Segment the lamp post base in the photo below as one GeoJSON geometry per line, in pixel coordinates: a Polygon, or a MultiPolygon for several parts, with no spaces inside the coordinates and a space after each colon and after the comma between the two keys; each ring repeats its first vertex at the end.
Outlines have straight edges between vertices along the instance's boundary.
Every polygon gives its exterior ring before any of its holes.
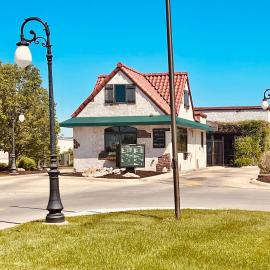
{"type": "Polygon", "coordinates": [[[46,217],[46,223],[61,223],[65,222],[65,218],[63,214],[58,212],[59,213],[48,213],[46,217]]]}
{"type": "Polygon", "coordinates": [[[17,172],[10,172],[9,175],[19,175],[19,173],[17,172]]]}
{"type": "Polygon", "coordinates": [[[16,169],[11,169],[9,173],[11,175],[18,175],[19,174],[16,169]]]}

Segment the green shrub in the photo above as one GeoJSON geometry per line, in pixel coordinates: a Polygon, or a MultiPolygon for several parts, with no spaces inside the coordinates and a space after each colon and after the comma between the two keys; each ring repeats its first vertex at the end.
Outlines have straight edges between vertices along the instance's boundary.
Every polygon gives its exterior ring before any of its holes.
{"type": "Polygon", "coordinates": [[[234,165],[238,167],[247,166],[253,165],[254,163],[253,159],[252,159],[248,157],[238,157],[240,158],[236,158],[234,162],[234,165]]]}
{"type": "Polygon", "coordinates": [[[0,163],[0,171],[3,171],[7,169],[8,168],[8,164],[4,163],[0,163]]]}
{"type": "Polygon", "coordinates": [[[250,136],[247,136],[243,137],[239,137],[235,139],[235,151],[236,155],[235,159],[234,164],[239,167],[244,166],[255,165],[257,164],[261,154],[261,150],[260,147],[259,142],[254,139],[254,138],[250,136]]]}
{"type": "Polygon", "coordinates": [[[235,153],[234,151],[235,156],[234,165],[238,166],[253,165],[257,165],[259,161],[262,154],[266,151],[270,149],[270,123],[266,121],[260,120],[245,120],[247,121],[232,122],[228,123],[228,122],[219,123],[219,129],[225,133],[232,132],[239,135],[235,142],[235,153]],[[252,139],[245,139],[250,138],[252,139]]]}
{"type": "Polygon", "coordinates": [[[33,159],[23,156],[19,159],[18,163],[18,167],[21,168],[25,169],[26,170],[34,170],[36,167],[36,163],[33,159]]]}
{"type": "Polygon", "coordinates": [[[270,152],[269,150],[265,152],[264,152],[261,157],[259,161],[258,165],[260,169],[260,173],[263,174],[269,174],[270,172],[270,152]]]}

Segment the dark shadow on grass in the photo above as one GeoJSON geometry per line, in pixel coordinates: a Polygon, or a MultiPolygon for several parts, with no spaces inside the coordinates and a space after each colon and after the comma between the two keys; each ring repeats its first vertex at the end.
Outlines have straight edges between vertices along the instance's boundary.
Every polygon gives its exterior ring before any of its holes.
{"type": "MultiPolygon", "coordinates": [[[[145,217],[148,218],[152,218],[158,220],[163,220],[166,218],[162,217],[161,217],[157,215],[150,214],[146,214],[135,212],[126,211],[122,211],[117,213],[132,215],[135,216],[145,217]]],[[[153,211],[152,209],[151,211],[153,211]]]]}

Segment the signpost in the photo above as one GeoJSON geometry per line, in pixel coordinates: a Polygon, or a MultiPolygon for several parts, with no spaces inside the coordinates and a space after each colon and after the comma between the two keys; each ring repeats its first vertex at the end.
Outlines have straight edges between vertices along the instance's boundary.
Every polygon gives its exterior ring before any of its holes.
{"type": "Polygon", "coordinates": [[[124,168],[122,167],[128,168],[145,167],[145,145],[139,144],[130,144],[126,145],[119,145],[117,151],[117,167],[124,168]]]}

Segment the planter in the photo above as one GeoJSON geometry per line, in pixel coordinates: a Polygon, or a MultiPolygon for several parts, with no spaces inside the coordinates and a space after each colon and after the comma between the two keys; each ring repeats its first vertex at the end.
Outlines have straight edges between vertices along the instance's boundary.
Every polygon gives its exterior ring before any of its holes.
{"type": "Polygon", "coordinates": [[[259,174],[257,180],[263,182],[270,183],[270,174],[259,174]]]}

